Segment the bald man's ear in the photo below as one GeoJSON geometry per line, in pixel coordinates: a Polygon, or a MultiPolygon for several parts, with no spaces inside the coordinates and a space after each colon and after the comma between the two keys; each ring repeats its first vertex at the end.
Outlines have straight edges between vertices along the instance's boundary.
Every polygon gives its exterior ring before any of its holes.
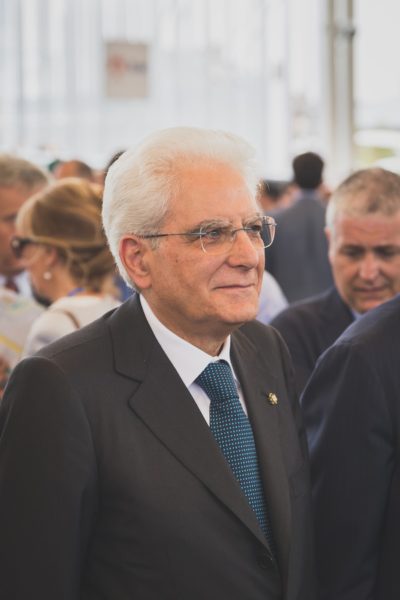
{"type": "Polygon", "coordinates": [[[132,281],[138,289],[143,290],[148,289],[151,285],[151,275],[149,267],[149,258],[151,251],[148,242],[136,236],[126,236],[121,239],[119,249],[119,256],[124,266],[132,281]]]}
{"type": "Polygon", "coordinates": [[[332,231],[327,227],[326,226],[324,230],[328,243],[328,259],[331,265],[332,265],[333,257],[334,253],[333,240],[332,231]]]}

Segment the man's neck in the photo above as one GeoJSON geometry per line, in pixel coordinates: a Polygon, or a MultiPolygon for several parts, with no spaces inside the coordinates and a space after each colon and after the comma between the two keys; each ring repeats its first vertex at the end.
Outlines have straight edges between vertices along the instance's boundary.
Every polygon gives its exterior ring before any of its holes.
{"type": "Polygon", "coordinates": [[[140,300],[145,313],[146,317],[157,321],[161,327],[163,327],[176,336],[195,347],[212,356],[218,356],[231,332],[229,331],[224,331],[219,335],[214,334],[211,338],[210,334],[206,336],[197,333],[191,329],[189,333],[182,328],[168,322],[160,316],[157,312],[141,294],[140,296],[140,300]]]}

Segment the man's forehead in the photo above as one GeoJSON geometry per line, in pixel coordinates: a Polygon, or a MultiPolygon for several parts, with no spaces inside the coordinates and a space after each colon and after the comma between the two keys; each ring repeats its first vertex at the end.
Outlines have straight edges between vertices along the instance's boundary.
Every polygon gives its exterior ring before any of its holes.
{"type": "Polygon", "coordinates": [[[380,228],[384,229],[388,227],[397,227],[397,225],[400,220],[400,210],[395,213],[390,215],[381,212],[377,212],[365,214],[352,214],[342,213],[338,214],[335,223],[336,228],[340,228],[342,230],[356,230],[368,232],[374,232],[380,228]]]}
{"type": "Polygon", "coordinates": [[[206,210],[197,210],[185,211],[171,212],[168,220],[171,221],[177,220],[188,225],[218,224],[223,225],[229,225],[242,224],[260,217],[261,212],[256,204],[244,204],[240,210],[237,209],[237,205],[231,209],[221,210],[217,207],[206,210]]]}
{"type": "Polygon", "coordinates": [[[237,168],[231,165],[225,164],[218,161],[205,160],[199,159],[198,161],[184,162],[175,168],[175,179],[179,182],[178,189],[186,191],[195,191],[199,189],[203,192],[211,191],[218,187],[240,189],[248,186],[244,174],[237,168]]]}
{"type": "Polygon", "coordinates": [[[233,223],[237,221],[246,222],[261,219],[261,213],[255,209],[254,210],[240,214],[233,214],[230,216],[217,214],[209,216],[205,219],[205,222],[220,224],[229,224],[233,223]]]}
{"type": "Polygon", "coordinates": [[[26,200],[43,187],[42,185],[36,187],[32,189],[28,189],[25,185],[5,186],[0,186],[0,218],[10,218],[16,215],[19,210],[26,200]]]}
{"type": "Polygon", "coordinates": [[[400,210],[396,215],[390,216],[379,213],[375,213],[358,217],[344,217],[337,221],[335,229],[336,233],[335,237],[340,244],[348,246],[376,247],[394,244],[400,244],[400,210]]]}
{"type": "Polygon", "coordinates": [[[236,221],[254,215],[260,211],[259,207],[255,198],[247,188],[244,182],[240,185],[232,185],[230,181],[225,181],[221,180],[219,183],[215,181],[209,185],[205,184],[198,187],[182,189],[174,196],[171,199],[168,212],[171,219],[195,221],[211,220],[215,219],[220,220],[236,221]]]}
{"type": "Polygon", "coordinates": [[[27,189],[22,186],[0,186],[0,210],[1,212],[5,211],[9,212],[10,211],[18,210],[21,205],[32,195],[32,191],[28,191],[27,189]]]}

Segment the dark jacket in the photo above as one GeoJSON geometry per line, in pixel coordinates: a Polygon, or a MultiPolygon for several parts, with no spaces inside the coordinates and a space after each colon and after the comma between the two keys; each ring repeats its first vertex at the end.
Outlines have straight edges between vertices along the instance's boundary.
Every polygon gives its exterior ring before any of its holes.
{"type": "Polygon", "coordinates": [[[301,394],[315,366],[317,359],[329,346],[333,344],[346,328],[353,322],[354,318],[350,310],[341,298],[335,288],[331,288],[327,292],[292,305],[280,313],[271,321],[271,325],[275,327],[282,335],[290,351],[294,365],[297,393],[301,394]]]}
{"type": "Polygon", "coordinates": [[[153,335],[136,296],[109,315],[47,347],[39,356],[25,360],[15,369],[0,410],[0,568],[1,596],[8,600],[80,600],[203,600],[210,597],[220,600],[314,600],[314,589],[307,454],[292,380],[290,360],[281,341],[273,329],[253,321],[232,334],[231,357],[244,392],[258,452],[260,469],[277,549],[274,559],[256,518],[193,399],[153,335]],[[277,405],[267,400],[271,391],[278,397],[277,405]]]}
{"type": "Polygon", "coordinates": [[[302,404],[311,452],[317,564],[320,587],[319,600],[398,600],[400,595],[399,559],[400,552],[400,295],[370,311],[346,330],[333,346],[321,357],[304,393],[302,404]]]}

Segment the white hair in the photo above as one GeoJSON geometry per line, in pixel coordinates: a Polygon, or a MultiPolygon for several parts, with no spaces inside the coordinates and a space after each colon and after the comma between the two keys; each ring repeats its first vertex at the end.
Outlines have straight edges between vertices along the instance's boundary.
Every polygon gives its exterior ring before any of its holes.
{"type": "Polygon", "coordinates": [[[326,226],[334,235],[337,216],[345,215],[352,217],[363,217],[370,214],[382,214],[390,217],[400,211],[400,175],[376,166],[356,171],[344,180],[336,189],[329,200],[326,215],[326,226]]]}
{"type": "Polygon", "coordinates": [[[245,140],[233,134],[221,131],[187,127],[175,127],[156,132],[147,137],[135,148],[129,149],[122,154],[109,169],[106,179],[103,200],[103,224],[110,248],[121,274],[128,283],[132,284],[119,256],[119,242],[124,235],[142,235],[158,233],[167,215],[170,201],[180,190],[182,168],[198,164],[218,166],[224,165],[239,173],[243,178],[250,192],[255,196],[259,179],[259,169],[255,157],[255,151],[245,140]]]}

